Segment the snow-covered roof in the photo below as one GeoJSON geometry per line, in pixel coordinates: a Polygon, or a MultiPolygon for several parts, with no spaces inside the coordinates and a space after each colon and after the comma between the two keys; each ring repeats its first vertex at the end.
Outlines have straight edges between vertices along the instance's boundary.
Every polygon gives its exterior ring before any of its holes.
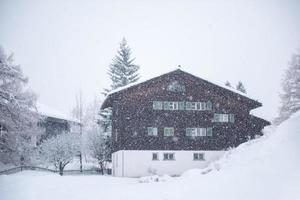
{"type": "Polygon", "coordinates": [[[80,121],[79,120],[64,113],[41,103],[37,102],[36,104],[37,112],[41,115],[58,119],[61,119],[73,122],[80,123],[80,121]]]}
{"type": "MultiPolygon", "coordinates": [[[[132,83],[129,84],[125,86],[117,88],[117,89],[112,90],[107,94],[109,95],[113,94],[131,87],[148,81],[152,79],[156,78],[165,74],[170,73],[177,70],[180,70],[184,72],[193,75],[191,76],[196,76],[192,74],[183,70],[180,68],[175,68],[177,69],[161,74],[160,74],[154,77],[146,79],[140,79],[139,81],[132,83]]],[[[240,91],[235,89],[236,88],[229,87],[224,84],[224,82],[217,81],[213,80],[209,80],[204,77],[197,77],[206,81],[223,88],[231,91],[238,94],[246,97],[253,100],[255,99],[246,94],[240,91]]]]}

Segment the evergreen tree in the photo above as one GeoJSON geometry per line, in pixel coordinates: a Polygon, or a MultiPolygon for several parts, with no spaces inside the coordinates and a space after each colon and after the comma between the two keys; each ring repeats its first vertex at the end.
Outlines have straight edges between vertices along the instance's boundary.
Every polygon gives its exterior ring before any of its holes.
{"type": "Polygon", "coordinates": [[[282,89],[282,93],[280,95],[281,102],[281,106],[279,110],[279,116],[275,121],[276,124],[278,124],[290,117],[291,115],[299,110],[300,110],[300,52],[297,52],[299,53],[293,55],[288,65],[288,68],[285,73],[285,76],[281,84],[282,89]]]}
{"type": "Polygon", "coordinates": [[[242,82],[240,81],[239,81],[236,87],[237,90],[241,92],[246,94],[247,93],[245,88],[242,82]]]}
{"type": "MultiPolygon", "coordinates": [[[[134,64],[134,58],[130,58],[132,53],[130,47],[129,47],[125,38],[124,37],[122,41],[120,44],[119,50],[117,51],[117,55],[113,58],[112,62],[108,71],[108,74],[112,82],[110,89],[104,89],[104,90],[103,94],[106,95],[110,91],[137,81],[140,77],[138,71],[140,67],[139,65],[134,64]]],[[[99,122],[98,122],[102,128],[104,133],[108,134],[111,130],[111,116],[112,112],[110,108],[106,108],[108,109],[100,110],[99,114],[100,116],[99,122]]]]}
{"type": "Polygon", "coordinates": [[[131,57],[131,52],[132,54],[130,47],[129,47],[125,38],[124,37],[122,41],[120,44],[119,51],[118,49],[117,54],[114,59],[113,57],[112,63],[110,66],[108,73],[112,82],[111,86],[111,90],[118,88],[137,81],[139,77],[138,71],[140,67],[137,65],[133,63],[135,59],[131,57]]]}
{"type": "Polygon", "coordinates": [[[225,86],[230,87],[232,87],[229,81],[226,81],[225,86]]]}

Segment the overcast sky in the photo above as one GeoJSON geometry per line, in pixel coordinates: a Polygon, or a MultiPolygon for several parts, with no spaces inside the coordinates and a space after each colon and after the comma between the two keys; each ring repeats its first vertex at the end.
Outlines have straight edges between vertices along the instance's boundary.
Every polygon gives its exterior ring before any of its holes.
{"type": "Polygon", "coordinates": [[[269,1],[256,0],[240,1],[211,1],[173,1],[109,1],[89,0],[81,1],[29,0],[25,1],[9,0],[0,0],[0,43],[8,53],[14,52],[16,61],[21,65],[25,74],[29,77],[31,87],[39,96],[39,101],[67,113],[75,103],[75,95],[81,89],[86,102],[92,101],[95,96],[100,94],[103,88],[109,86],[110,82],[106,72],[123,36],[127,39],[136,61],[141,67],[140,73],[143,79],[149,78],[158,74],[172,70],[180,64],[187,71],[197,76],[223,83],[227,80],[234,84],[241,80],[245,85],[249,95],[263,103],[263,108],[257,110],[256,114],[270,120],[276,115],[279,100],[277,95],[280,91],[280,81],[290,57],[300,46],[300,1],[295,0],[269,1]]]}

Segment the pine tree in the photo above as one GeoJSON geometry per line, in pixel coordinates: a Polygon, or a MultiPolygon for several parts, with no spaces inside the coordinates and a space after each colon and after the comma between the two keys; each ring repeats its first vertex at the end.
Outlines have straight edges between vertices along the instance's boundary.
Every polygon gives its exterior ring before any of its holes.
{"type": "Polygon", "coordinates": [[[245,88],[242,82],[240,81],[239,81],[236,87],[237,90],[241,92],[246,94],[247,93],[245,88]]]}
{"type": "MultiPolygon", "coordinates": [[[[104,90],[103,94],[106,95],[110,91],[137,81],[140,77],[138,71],[140,67],[139,65],[134,64],[134,58],[130,58],[132,53],[130,47],[129,47],[125,38],[123,38],[116,56],[113,59],[109,69],[108,74],[112,82],[110,89],[104,89],[104,90]]],[[[112,112],[110,108],[106,108],[108,109],[100,110],[99,114],[100,116],[99,123],[103,130],[103,132],[107,134],[111,129],[111,114],[112,112]]]]}
{"type": "Polygon", "coordinates": [[[225,84],[225,86],[230,87],[232,87],[230,82],[228,81],[226,81],[225,84]]]}
{"type": "Polygon", "coordinates": [[[119,50],[117,51],[117,55],[113,59],[112,63],[110,66],[108,73],[112,82],[111,86],[111,90],[118,88],[137,81],[139,78],[138,69],[139,71],[140,66],[133,63],[135,59],[131,57],[131,52],[132,54],[130,47],[129,47],[125,38],[124,37],[122,41],[120,44],[119,50]]]}
{"type": "Polygon", "coordinates": [[[288,69],[286,70],[284,79],[282,81],[281,85],[282,89],[282,93],[280,95],[281,102],[281,106],[279,110],[279,116],[275,121],[276,124],[278,124],[290,117],[291,115],[299,110],[300,110],[300,52],[297,52],[299,53],[293,55],[288,65],[288,69]]]}

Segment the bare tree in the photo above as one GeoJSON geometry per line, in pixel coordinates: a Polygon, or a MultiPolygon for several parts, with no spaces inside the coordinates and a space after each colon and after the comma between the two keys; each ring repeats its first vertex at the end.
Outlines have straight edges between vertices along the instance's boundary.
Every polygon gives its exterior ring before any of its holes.
{"type": "MultiPolygon", "coordinates": [[[[83,130],[83,107],[82,92],[80,89],[78,93],[76,96],[76,103],[75,107],[72,112],[73,116],[77,119],[79,119],[80,137],[81,138],[82,138],[83,130]]],[[[80,149],[79,154],[80,168],[80,172],[82,172],[82,149],[80,149]]]]}

